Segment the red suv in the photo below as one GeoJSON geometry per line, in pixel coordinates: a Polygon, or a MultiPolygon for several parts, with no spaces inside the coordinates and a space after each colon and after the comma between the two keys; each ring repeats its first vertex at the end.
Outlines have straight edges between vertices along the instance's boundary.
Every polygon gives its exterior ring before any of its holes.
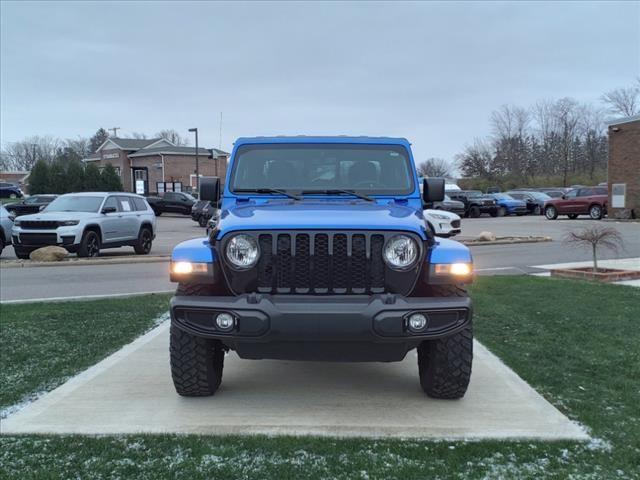
{"type": "Polygon", "coordinates": [[[560,198],[554,198],[546,202],[544,208],[544,213],[547,219],[552,220],[556,219],[560,215],[566,215],[573,220],[580,215],[588,215],[593,219],[600,219],[607,213],[608,192],[606,187],[582,187],[569,191],[560,198]]]}

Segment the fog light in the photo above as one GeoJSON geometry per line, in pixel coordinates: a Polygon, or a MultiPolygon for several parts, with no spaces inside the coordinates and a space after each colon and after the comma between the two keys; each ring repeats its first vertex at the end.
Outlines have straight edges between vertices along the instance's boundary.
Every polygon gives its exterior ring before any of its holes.
{"type": "Polygon", "coordinates": [[[427,319],[425,315],[418,313],[414,313],[409,318],[409,328],[411,331],[418,332],[424,330],[427,324],[427,319]]]}
{"type": "Polygon", "coordinates": [[[231,314],[227,313],[218,314],[215,321],[218,328],[222,331],[229,331],[233,329],[234,325],[234,318],[231,314]]]}

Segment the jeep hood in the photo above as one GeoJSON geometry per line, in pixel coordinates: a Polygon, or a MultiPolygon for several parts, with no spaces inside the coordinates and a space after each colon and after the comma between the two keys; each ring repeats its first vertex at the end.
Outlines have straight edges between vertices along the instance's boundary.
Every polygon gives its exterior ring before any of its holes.
{"type": "Polygon", "coordinates": [[[61,211],[57,212],[49,212],[43,211],[35,214],[23,215],[17,218],[20,220],[48,220],[52,221],[69,220],[83,220],[85,219],[99,216],[100,214],[96,212],[61,211]]]}
{"type": "Polygon", "coordinates": [[[392,230],[413,232],[424,238],[424,221],[421,212],[407,206],[391,203],[378,203],[355,200],[346,201],[342,200],[335,201],[329,200],[305,200],[301,201],[275,201],[259,204],[252,202],[221,211],[221,218],[218,225],[219,231],[217,238],[219,239],[229,232],[255,230],[392,230]]]}

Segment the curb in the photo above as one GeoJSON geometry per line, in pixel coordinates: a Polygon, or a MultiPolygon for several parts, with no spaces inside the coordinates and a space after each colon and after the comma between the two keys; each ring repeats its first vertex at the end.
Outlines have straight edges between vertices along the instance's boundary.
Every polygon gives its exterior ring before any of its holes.
{"type": "Polygon", "coordinates": [[[161,263],[170,261],[170,255],[163,256],[133,257],[121,257],[112,258],[106,257],[102,259],[74,259],[64,260],[57,262],[37,262],[16,260],[16,261],[11,260],[0,262],[0,268],[4,269],[17,268],[54,267],[67,266],[81,266],[126,264],[147,263],[161,263]]]}
{"type": "Polygon", "coordinates": [[[460,240],[461,243],[467,246],[473,246],[506,245],[514,244],[531,243],[536,243],[549,242],[553,241],[551,237],[537,237],[533,238],[511,239],[497,239],[493,241],[466,240],[460,240]]]}

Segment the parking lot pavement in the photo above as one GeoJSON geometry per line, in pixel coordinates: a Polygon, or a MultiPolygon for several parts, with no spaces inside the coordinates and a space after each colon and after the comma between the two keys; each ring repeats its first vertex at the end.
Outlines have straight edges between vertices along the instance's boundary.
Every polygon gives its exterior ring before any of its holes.
{"type": "Polygon", "coordinates": [[[471,439],[489,438],[568,439],[589,439],[583,429],[569,420],[482,346],[476,343],[471,385],[464,399],[457,401],[432,400],[425,396],[419,385],[415,352],[410,352],[402,363],[329,363],[241,360],[233,353],[226,358],[223,384],[214,397],[184,398],[175,394],[168,369],[168,324],[164,324],[3,421],[0,429],[3,434],[31,433],[84,434],[159,433],[318,435],[336,436],[471,439]]]}
{"type": "MultiPolygon", "coordinates": [[[[2,268],[0,263],[0,301],[10,300],[66,297],[83,295],[135,293],[157,291],[166,291],[176,286],[168,281],[167,264],[131,264],[92,266],[59,266],[43,268],[2,268]]],[[[477,272],[481,275],[533,273],[540,270],[532,267],[536,265],[590,260],[592,254],[585,249],[570,247],[562,243],[562,237],[570,230],[593,224],[593,220],[563,220],[550,221],[540,216],[463,219],[461,236],[453,238],[474,237],[486,229],[500,236],[521,235],[551,236],[555,240],[550,242],[523,244],[475,246],[471,247],[477,272]]],[[[204,236],[205,231],[188,217],[164,215],[158,218],[158,234],[151,254],[169,255],[176,244],[184,240],[204,236]]],[[[623,236],[625,244],[622,252],[601,251],[598,256],[602,259],[640,257],[640,223],[607,222],[600,224],[617,228],[623,236]]],[[[132,247],[104,251],[105,256],[133,254],[132,247]]],[[[2,255],[2,259],[13,256],[13,248],[7,247],[2,255]]]]}

